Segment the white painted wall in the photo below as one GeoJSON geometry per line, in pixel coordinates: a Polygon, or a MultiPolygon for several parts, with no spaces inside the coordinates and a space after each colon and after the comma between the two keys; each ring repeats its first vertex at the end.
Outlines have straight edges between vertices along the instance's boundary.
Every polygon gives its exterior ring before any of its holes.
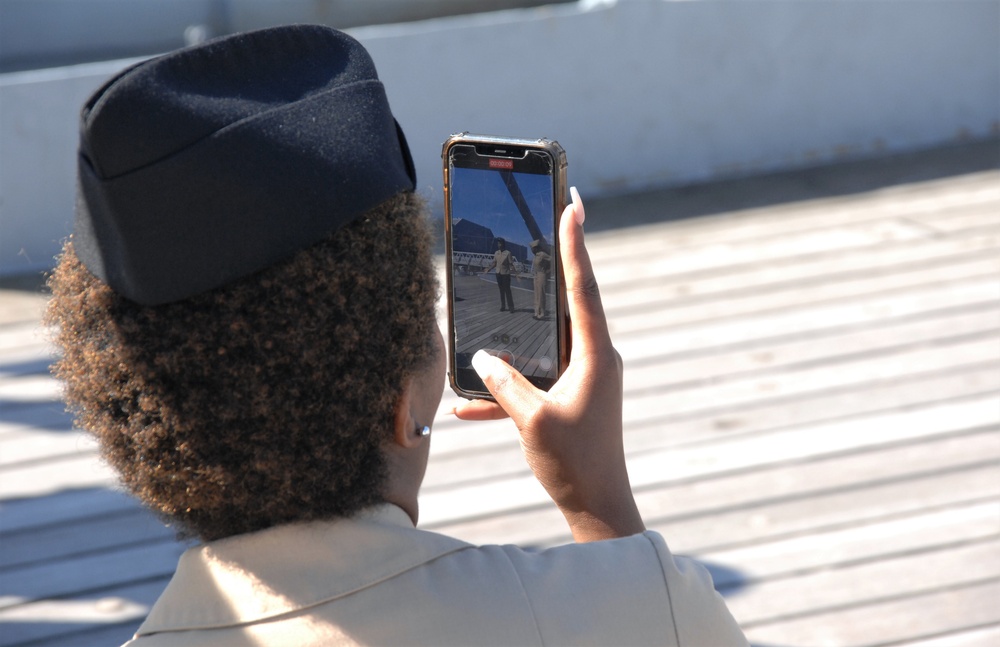
{"type": "MultiPolygon", "coordinates": [[[[394,112],[407,133],[417,166],[419,189],[440,209],[440,143],[457,130],[557,138],[569,152],[570,181],[591,195],[700,181],[917,149],[1000,135],[1000,0],[929,0],[907,1],[773,0],[721,1],[620,0],[545,7],[352,30],[369,49],[386,84],[394,112]]],[[[0,76],[0,274],[47,268],[72,222],[74,153],[78,108],[90,91],[125,63],[120,62],[0,76]]]]}
{"type": "Polygon", "coordinates": [[[281,24],[316,23],[341,28],[363,25],[405,22],[430,18],[570,1],[566,0],[0,0],[0,71],[6,72],[154,54],[209,37],[281,24]]]}
{"type": "Polygon", "coordinates": [[[216,0],[0,0],[0,70],[7,71],[127,56],[138,56],[185,45],[185,30],[191,26],[216,27],[219,21],[216,0]]]}
{"type": "Polygon", "coordinates": [[[40,270],[50,267],[63,239],[71,232],[75,199],[76,147],[78,140],[79,111],[84,101],[104,80],[123,66],[125,61],[79,66],[41,71],[0,75],[0,275],[40,270]]]}
{"type": "Polygon", "coordinates": [[[820,1],[672,2],[625,0],[587,13],[574,8],[504,15],[504,21],[464,21],[462,30],[443,22],[399,29],[357,30],[376,60],[395,112],[419,154],[418,171],[423,191],[439,196],[438,145],[451,130],[557,137],[568,151],[571,180],[590,192],[618,191],[815,164],[843,158],[922,148],[966,137],[985,137],[1000,130],[1000,5],[997,1],[865,2],[820,1]]]}

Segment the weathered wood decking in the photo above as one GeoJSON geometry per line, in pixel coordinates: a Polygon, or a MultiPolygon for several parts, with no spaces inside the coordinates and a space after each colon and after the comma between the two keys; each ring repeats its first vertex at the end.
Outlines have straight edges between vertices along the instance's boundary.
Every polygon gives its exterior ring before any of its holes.
{"type": "MultiPolygon", "coordinates": [[[[935,179],[933,166],[961,159],[960,152],[830,170],[851,187],[831,191],[823,172],[590,203],[588,239],[617,346],[625,360],[627,449],[638,502],[649,525],[663,533],[675,551],[695,556],[710,567],[732,610],[755,645],[1000,645],[1000,170],[959,164],[935,179]],[[863,174],[879,172],[895,186],[854,192],[877,185],[863,174]],[[679,211],[712,212],[714,204],[726,212],[672,221],[679,211]],[[768,204],[776,183],[796,201],[768,204]],[[615,219],[646,224],[615,228],[615,219]]],[[[127,638],[168,579],[183,547],[152,517],[113,489],[111,477],[95,458],[91,442],[72,429],[46,371],[46,349],[37,324],[40,298],[20,292],[4,292],[0,302],[0,645],[112,645],[127,638]]],[[[471,425],[439,413],[422,501],[422,525],[476,542],[513,542],[542,547],[569,540],[563,523],[523,464],[509,421],[471,425]]],[[[458,401],[448,392],[441,412],[458,401]]]]}

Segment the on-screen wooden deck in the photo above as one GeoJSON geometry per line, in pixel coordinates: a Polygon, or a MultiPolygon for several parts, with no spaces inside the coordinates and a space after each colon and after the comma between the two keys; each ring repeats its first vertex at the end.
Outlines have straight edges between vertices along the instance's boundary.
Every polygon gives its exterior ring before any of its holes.
{"type": "Polygon", "coordinates": [[[554,309],[554,296],[547,296],[547,313],[544,319],[534,319],[534,291],[521,286],[531,283],[533,276],[519,277],[512,282],[512,296],[515,302],[511,310],[500,311],[499,293],[495,275],[483,276],[456,274],[453,278],[456,296],[463,301],[456,303],[456,326],[458,333],[457,356],[470,358],[477,350],[486,349],[496,356],[504,352],[511,353],[507,361],[527,377],[557,378],[556,361],[558,354],[554,316],[550,311],[554,309]]]}
{"type": "MultiPolygon", "coordinates": [[[[615,339],[626,366],[626,444],[636,496],[648,524],[664,534],[675,552],[692,555],[710,567],[735,616],[755,645],[793,646],[830,645],[987,646],[1000,642],[1000,149],[995,142],[898,159],[588,203],[588,241],[615,339]]],[[[5,290],[0,301],[0,645],[115,645],[128,638],[167,581],[183,548],[158,521],[118,492],[87,438],[72,429],[46,370],[48,350],[39,329],[40,296],[5,290]]],[[[422,526],[476,542],[509,542],[543,547],[569,540],[565,526],[525,467],[509,421],[470,425],[439,412],[422,500],[422,526]]],[[[458,402],[448,391],[441,412],[458,402]]]]}

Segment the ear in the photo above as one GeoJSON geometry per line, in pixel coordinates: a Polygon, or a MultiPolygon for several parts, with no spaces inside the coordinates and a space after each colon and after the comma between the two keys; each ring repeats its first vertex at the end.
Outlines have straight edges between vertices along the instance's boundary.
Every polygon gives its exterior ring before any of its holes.
{"type": "Polygon", "coordinates": [[[394,427],[393,440],[396,445],[408,449],[420,445],[423,439],[415,431],[417,426],[411,411],[411,405],[413,401],[415,384],[413,378],[408,378],[404,384],[404,387],[396,404],[394,420],[394,427]]]}

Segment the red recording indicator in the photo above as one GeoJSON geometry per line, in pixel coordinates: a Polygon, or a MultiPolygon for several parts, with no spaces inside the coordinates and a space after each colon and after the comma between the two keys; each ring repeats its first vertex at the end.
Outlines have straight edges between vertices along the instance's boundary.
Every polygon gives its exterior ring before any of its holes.
{"type": "Polygon", "coordinates": [[[501,169],[505,169],[509,170],[513,169],[514,165],[514,161],[510,159],[489,158],[489,168],[501,169]]]}

